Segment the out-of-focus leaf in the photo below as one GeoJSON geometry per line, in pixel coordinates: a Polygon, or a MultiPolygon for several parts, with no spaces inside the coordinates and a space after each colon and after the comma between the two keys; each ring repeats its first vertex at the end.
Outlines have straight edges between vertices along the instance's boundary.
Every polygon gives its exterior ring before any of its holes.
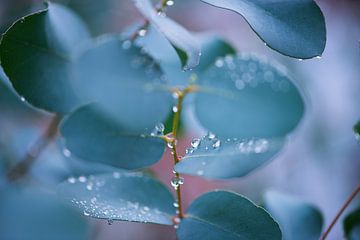
{"type": "Polygon", "coordinates": [[[266,211],[262,208],[257,206],[243,196],[231,192],[223,191],[215,191],[204,194],[191,204],[185,217],[180,223],[177,233],[179,240],[205,239],[210,240],[226,239],[229,240],[242,240],[246,239],[257,240],[281,240],[281,232],[278,225],[266,211]]]}
{"type": "Polygon", "coordinates": [[[79,209],[85,216],[108,220],[110,224],[113,220],[120,221],[128,221],[146,223],[154,223],[168,225],[172,224],[172,217],[175,213],[175,209],[172,205],[174,200],[168,189],[158,181],[152,178],[145,176],[141,173],[131,172],[115,172],[111,174],[97,175],[88,177],[70,178],[58,186],[58,195],[63,199],[79,209]]]}
{"type": "Polygon", "coordinates": [[[343,223],[343,227],[345,234],[348,240],[359,240],[360,238],[360,207],[359,207],[347,215],[344,219],[343,223]]]}
{"type": "Polygon", "coordinates": [[[220,139],[211,134],[209,134],[200,139],[194,139],[192,143],[192,147],[187,149],[187,153],[175,167],[175,170],[180,173],[200,176],[208,178],[231,178],[244,176],[271,160],[282,148],[285,140],[276,139],[272,140],[266,139],[252,139],[248,140],[228,139],[220,139]]]}
{"type": "Polygon", "coordinates": [[[214,65],[208,68],[203,74],[199,75],[199,81],[200,91],[196,94],[194,102],[195,106],[195,113],[201,124],[211,131],[225,138],[229,137],[246,138],[269,138],[282,137],[292,131],[298,124],[304,113],[304,103],[301,95],[298,89],[294,84],[289,76],[281,66],[268,63],[265,59],[257,57],[253,55],[242,54],[235,56],[228,55],[224,58],[220,58],[215,61],[214,65]]]}
{"type": "Polygon", "coordinates": [[[318,208],[312,205],[297,199],[293,197],[276,192],[272,191],[268,191],[265,195],[264,199],[266,208],[269,212],[278,222],[282,231],[285,240],[315,240],[319,239],[322,229],[323,224],[323,220],[322,215],[318,208]]]}
{"type": "Polygon", "coordinates": [[[84,218],[80,216],[77,212],[67,206],[65,206],[53,195],[40,190],[31,188],[24,190],[6,188],[0,192],[0,215],[1,219],[0,230],[0,239],[23,240],[57,240],[61,239],[76,240],[84,240],[89,239],[89,228],[84,218]]]}
{"type": "Polygon", "coordinates": [[[82,42],[88,39],[89,35],[86,28],[79,18],[72,12],[61,5],[53,4],[49,4],[48,8],[20,19],[11,26],[2,37],[0,48],[1,63],[4,70],[19,95],[25,98],[28,102],[37,107],[52,112],[66,113],[78,106],[79,102],[72,88],[70,83],[72,79],[71,67],[75,53],[82,42]]]}
{"type": "Polygon", "coordinates": [[[61,133],[65,140],[65,144],[67,148],[71,153],[84,160],[108,164],[116,167],[128,169],[140,168],[151,165],[158,161],[161,157],[165,150],[165,142],[157,136],[151,136],[151,131],[138,132],[130,131],[108,115],[100,110],[96,105],[92,104],[79,109],[66,118],[61,125],[61,133]]]}
{"type": "Polygon", "coordinates": [[[107,37],[98,41],[91,47],[84,52],[77,60],[76,68],[77,76],[75,83],[75,88],[79,89],[79,93],[85,101],[90,102],[97,101],[99,105],[105,113],[115,118],[124,127],[130,130],[143,130],[146,128],[151,128],[156,124],[165,120],[170,110],[173,103],[173,99],[169,90],[162,71],[157,63],[148,55],[127,41],[123,42],[118,37],[107,37]]]}
{"type": "Polygon", "coordinates": [[[324,17],[318,5],[312,0],[280,0],[276,1],[260,0],[201,0],[204,2],[217,7],[227,9],[241,14],[261,39],[271,48],[287,56],[303,59],[313,58],[321,55],[324,50],[326,42],[326,29],[324,17]]]}
{"type": "Polygon", "coordinates": [[[173,46],[178,54],[184,69],[191,69],[195,67],[199,64],[201,52],[200,46],[196,38],[193,36],[183,27],[169,18],[166,17],[161,14],[157,13],[149,0],[133,0],[135,4],[138,9],[150,22],[152,24],[156,27],[158,31],[165,35],[165,36],[170,42],[173,46]]]}

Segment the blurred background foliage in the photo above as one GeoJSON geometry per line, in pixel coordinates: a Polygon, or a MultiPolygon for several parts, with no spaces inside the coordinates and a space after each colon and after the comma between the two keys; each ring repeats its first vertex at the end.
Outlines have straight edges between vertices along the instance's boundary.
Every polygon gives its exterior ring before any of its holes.
{"type": "MultiPolygon", "coordinates": [[[[193,32],[211,31],[218,34],[231,42],[239,52],[253,52],[275,59],[288,67],[299,84],[305,89],[306,95],[307,112],[301,125],[291,136],[290,141],[285,149],[274,161],[244,178],[227,181],[212,181],[186,176],[186,183],[183,189],[186,206],[195,197],[208,190],[220,187],[233,190],[247,196],[256,202],[261,203],[263,194],[269,188],[297,196],[316,205],[323,212],[326,226],[352,190],[360,181],[360,147],[352,132],[354,123],[360,118],[360,1],[351,1],[321,0],[317,1],[324,13],[327,26],[327,45],[321,59],[300,61],[283,56],[267,48],[251,30],[244,20],[234,13],[218,9],[194,0],[175,1],[174,7],[170,7],[167,14],[193,32]]],[[[17,220],[25,216],[34,226],[38,220],[45,230],[47,222],[41,224],[41,219],[53,218],[42,213],[48,209],[55,209],[51,190],[61,181],[72,175],[109,171],[113,168],[97,165],[89,165],[63,153],[61,139],[57,140],[46,148],[32,168],[30,174],[18,184],[20,188],[29,185],[45,191],[35,197],[22,191],[7,189],[6,173],[10,166],[23,158],[31,145],[39,136],[48,123],[51,116],[22,102],[12,90],[6,77],[1,70],[0,75],[0,215],[0,236],[8,236],[1,227],[8,226],[6,231],[23,231],[16,228],[17,220]],[[39,197],[49,204],[33,204],[39,197]],[[23,207],[31,203],[33,211],[24,210],[23,207]]],[[[119,33],[141,19],[130,0],[61,0],[55,1],[67,5],[80,15],[88,25],[94,37],[104,33],[119,33]]],[[[163,226],[119,222],[111,226],[102,222],[79,217],[77,222],[79,233],[83,238],[75,239],[100,239],[104,240],[119,239],[161,239],[175,239],[174,229],[163,226]]],[[[42,1],[18,0],[0,0],[0,30],[2,34],[16,19],[43,7],[42,1]]],[[[188,128],[179,144],[179,151],[184,152],[192,137],[203,135],[190,108],[183,119],[183,125],[188,128]]],[[[161,161],[151,169],[161,179],[169,184],[171,177],[171,162],[164,160],[170,158],[170,154],[166,153],[161,161]]],[[[73,213],[59,210],[60,206],[56,205],[63,218],[54,220],[53,224],[63,224],[63,231],[74,222],[73,213]]],[[[329,239],[341,239],[343,235],[342,224],[337,224],[329,239]]],[[[358,197],[347,211],[350,211],[360,204],[358,197]]],[[[13,239],[24,239],[20,236],[13,239]]]]}

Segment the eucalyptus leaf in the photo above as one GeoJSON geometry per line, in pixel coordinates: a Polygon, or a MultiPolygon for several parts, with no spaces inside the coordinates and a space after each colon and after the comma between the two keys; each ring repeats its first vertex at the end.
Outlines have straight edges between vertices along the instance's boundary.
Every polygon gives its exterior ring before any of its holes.
{"type": "Polygon", "coordinates": [[[271,48],[285,55],[296,58],[305,59],[321,56],[324,50],[326,42],[326,29],[324,17],[316,2],[312,0],[280,0],[276,1],[260,0],[201,0],[204,2],[217,7],[230,10],[242,15],[259,37],[271,48]]]}
{"type": "Polygon", "coordinates": [[[47,8],[36,13],[27,16],[16,21],[6,32],[3,36],[0,45],[0,55],[2,67],[19,95],[23,97],[30,103],[36,107],[44,109],[51,112],[65,113],[71,111],[80,104],[75,92],[70,83],[73,79],[71,70],[74,57],[81,44],[89,38],[89,34],[83,22],[72,12],[63,6],[55,4],[49,4],[47,8]]]}
{"type": "Polygon", "coordinates": [[[343,227],[345,234],[346,238],[349,240],[359,240],[360,238],[360,207],[358,207],[358,208],[349,213],[344,219],[343,223],[343,227]]]}
{"type": "Polygon", "coordinates": [[[246,138],[268,138],[283,137],[294,129],[299,123],[304,113],[304,103],[301,95],[298,89],[283,67],[274,63],[269,63],[266,59],[258,57],[254,55],[242,54],[234,56],[229,55],[224,58],[217,59],[214,64],[203,73],[199,75],[199,91],[196,95],[194,102],[195,108],[195,114],[202,125],[209,130],[225,138],[229,137],[246,138]]]}
{"type": "Polygon", "coordinates": [[[323,218],[321,213],[318,208],[310,204],[303,201],[287,195],[280,193],[272,191],[268,191],[265,195],[264,199],[266,208],[269,212],[278,222],[282,231],[285,240],[318,240],[321,234],[322,229],[323,225],[323,218]]]}
{"type": "Polygon", "coordinates": [[[355,125],[353,129],[354,133],[355,133],[355,137],[358,139],[360,139],[360,121],[356,124],[355,125]]]}
{"type": "Polygon", "coordinates": [[[180,173],[194,175],[209,178],[228,178],[241,177],[248,174],[272,159],[282,148],[284,144],[284,140],[276,139],[271,140],[265,139],[250,139],[246,140],[230,139],[224,139],[218,138],[211,134],[209,134],[200,139],[194,139],[192,143],[192,147],[187,149],[187,153],[175,167],[175,170],[180,173]]]}
{"type": "Polygon", "coordinates": [[[96,40],[94,44],[87,49],[78,57],[75,66],[76,76],[76,81],[74,81],[74,88],[79,89],[79,94],[84,102],[97,102],[105,113],[115,118],[123,126],[130,130],[141,130],[152,127],[156,124],[165,120],[170,110],[173,103],[173,99],[162,70],[155,60],[139,48],[134,46],[129,41],[121,41],[117,36],[105,36],[96,40]]]}
{"type": "Polygon", "coordinates": [[[84,240],[89,239],[89,226],[83,217],[77,214],[77,212],[60,202],[55,195],[47,193],[41,190],[32,188],[22,189],[6,188],[1,190],[0,207],[0,215],[1,219],[0,230],[0,239],[23,240],[60,240],[64,239],[71,240],[84,240]]]}
{"type": "Polygon", "coordinates": [[[246,239],[257,240],[281,240],[281,232],[278,225],[266,211],[262,208],[257,206],[249,200],[242,196],[235,193],[224,191],[213,191],[205,194],[201,196],[192,203],[189,208],[185,218],[181,220],[177,233],[179,240],[188,240],[199,239],[216,240],[220,239],[235,240],[242,240],[246,239]]]}
{"type": "Polygon", "coordinates": [[[70,178],[58,186],[58,195],[73,206],[79,209],[85,216],[89,216],[94,218],[105,219],[110,223],[113,221],[126,221],[146,223],[153,223],[167,225],[172,225],[172,217],[175,213],[175,209],[172,205],[174,201],[173,197],[167,188],[158,181],[154,179],[137,172],[115,172],[111,174],[96,175],[87,177],[81,176],[78,178],[70,178]]]}
{"type": "Polygon", "coordinates": [[[169,18],[165,17],[162,13],[158,13],[154,8],[149,0],[133,0],[136,6],[143,16],[152,24],[156,27],[158,31],[165,35],[166,38],[168,39],[175,49],[182,63],[182,67],[186,70],[191,69],[195,67],[199,64],[201,52],[200,46],[196,38],[191,35],[186,29],[174,21],[169,18]]]}
{"type": "Polygon", "coordinates": [[[91,104],[80,108],[69,116],[62,122],[60,130],[65,142],[66,148],[73,154],[81,159],[93,162],[97,162],[112,165],[112,166],[127,169],[132,169],[139,168],[151,165],[159,161],[165,150],[165,142],[157,136],[151,136],[150,130],[139,132],[131,131],[126,128],[104,112],[95,104],[91,104]]]}

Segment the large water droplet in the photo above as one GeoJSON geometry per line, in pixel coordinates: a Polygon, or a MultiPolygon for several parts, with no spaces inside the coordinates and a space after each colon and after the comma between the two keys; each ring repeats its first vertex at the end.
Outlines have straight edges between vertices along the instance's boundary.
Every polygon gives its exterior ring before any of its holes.
{"type": "Polygon", "coordinates": [[[166,3],[167,6],[173,6],[174,5],[174,1],[170,0],[168,0],[166,3]]]}
{"type": "Polygon", "coordinates": [[[184,178],[175,176],[175,177],[172,178],[171,183],[172,186],[175,190],[178,189],[179,186],[183,184],[184,184],[184,178]]]}
{"type": "Polygon", "coordinates": [[[179,112],[178,111],[178,107],[177,106],[173,106],[172,111],[175,113],[179,112]]]}
{"type": "Polygon", "coordinates": [[[214,145],[212,145],[214,149],[218,149],[221,145],[221,141],[218,139],[212,144],[214,145]]]}

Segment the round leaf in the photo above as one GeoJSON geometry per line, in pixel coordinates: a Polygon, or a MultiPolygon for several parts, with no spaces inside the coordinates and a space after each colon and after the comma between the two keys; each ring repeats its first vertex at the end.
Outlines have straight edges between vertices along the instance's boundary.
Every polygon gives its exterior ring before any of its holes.
{"type": "Polygon", "coordinates": [[[96,100],[103,110],[114,117],[125,127],[132,130],[141,130],[152,127],[159,122],[165,120],[171,108],[173,101],[172,97],[165,80],[162,71],[159,66],[151,57],[144,53],[139,48],[132,46],[130,42],[122,42],[118,37],[106,37],[96,42],[93,46],[88,49],[77,59],[76,66],[77,77],[75,83],[75,89],[81,89],[79,92],[85,101],[92,102],[96,100]]]}
{"type": "Polygon", "coordinates": [[[224,58],[220,58],[205,72],[199,76],[200,92],[196,95],[195,102],[195,112],[201,124],[211,131],[223,137],[260,138],[268,138],[281,137],[287,134],[297,126],[304,113],[304,104],[301,95],[296,87],[284,70],[274,64],[267,63],[265,59],[259,58],[253,55],[242,54],[234,57],[229,55],[224,58]]]}
{"type": "Polygon", "coordinates": [[[136,6],[143,16],[144,15],[158,30],[158,31],[165,35],[165,36],[170,42],[178,53],[184,69],[191,69],[195,67],[199,64],[201,52],[200,47],[198,43],[196,38],[194,37],[183,27],[169,18],[157,13],[149,0],[133,0],[136,6]]]}
{"type": "Polygon", "coordinates": [[[0,239],[25,240],[54,240],[58,239],[79,240],[84,240],[89,239],[89,227],[84,218],[80,216],[72,209],[64,205],[54,196],[45,192],[35,189],[29,188],[25,190],[11,189],[2,190],[0,201],[0,215],[1,219],[0,230],[0,239]]]}
{"type": "Polygon", "coordinates": [[[161,157],[165,150],[165,142],[157,136],[153,136],[148,132],[140,132],[130,131],[125,128],[110,116],[103,112],[94,104],[83,107],[74,112],[62,122],[60,131],[65,140],[65,144],[69,151],[83,160],[108,164],[120,168],[131,169],[143,167],[151,165],[158,161],[161,157]]]}
{"type": "Polygon", "coordinates": [[[208,178],[226,178],[241,177],[248,174],[272,159],[282,148],[285,140],[273,139],[274,140],[263,139],[256,139],[244,140],[230,139],[222,140],[208,135],[199,140],[195,138],[195,145],[187,150],[187,153],[175,167],[175,170],[180,173],[201,176],[208,178]]]}
{"type": "Polygon", "coordinates": [[[321,213],[317,208],[310,204],[306,203],[302,201],[286,195],[271,191],[265,194],[265,202],[266,208],[274,218],[278,221],[281,228],[284,236],[284,240],[315,240],[319,239],[322,229],[323,223],[323,219],[321,213]]]}
{"type": "Polygon", "coordinates": [[[69,10],[60,5],[54,4],[50,4],[47,9],[38,12],[25,17],[17,21],[9,28],[3,36],[0,46],[0,54],[2,67],[19,95],[25,98],[28,102],[37,107],[52,112],[65,113],[70,111],[79,105],[79,101],[70,83],[72,80],[71,66],[73,62],[74,55],[81,43],[89,37],[87,30],[79,18],[69,10]]]}
{"type": "Polygon", "coordinates": [[[251,27],[266,44],[271,48],[287,56],[303,59],[311,58],[319,56],[323,53],[326,42],[326,29],[324,17],[318,5],[312,0],[279,0],[275,2],[271,2],[262,0],[201,0],[214,6],[230,10],[238,13],[244,17],[251,27]]]}
{"type": "Polygon", "coordinates": [[[179,240],[205,239],[210,240],[226,239],[229,240],[242,240],[246,239],[257,240],[281,240],[281,232],[278,225],[264,209],[257,206],[243,196],[231,192],[223,191],[216,191],[207,193],[203,195],[192,203],[189,208],[185,218],[180,223],[177,233],[179,240]]]}
{"type": "Polygon", "coordinates": [[[347,215],[344,220],[343,225],[345,236],[350,240],[359,240],[360,238],[360,207],[359,207],[347,215]]]}
{"type": "Polygon", "coordinates": [[[147,223],[154,223],[166,225],[172,225],[172,217],[175,213],[175,209],[172,205],[174,201],[173,197],[166,187],[156,180],[143,175],[142,173],[128,172],[115,172],[112,174],[106,174],[87,177],[81,176],[78,179],[70,178],[58,186],[58,195],[63,199],[80,210],[86,216],[108,220],[110,224],[114,220],[119,221],[127,221],[147,223]]]}

